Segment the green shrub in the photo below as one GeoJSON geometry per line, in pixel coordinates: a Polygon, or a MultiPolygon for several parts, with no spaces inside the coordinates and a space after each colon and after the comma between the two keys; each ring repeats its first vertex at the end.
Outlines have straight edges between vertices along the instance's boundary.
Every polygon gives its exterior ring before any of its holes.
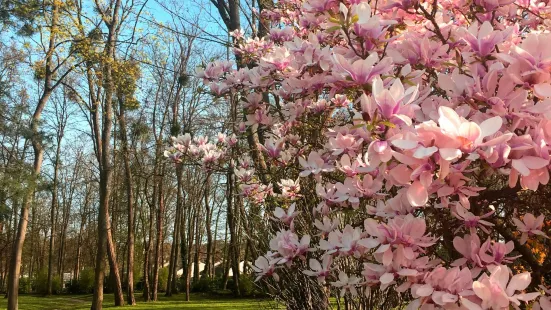
{"type": "Polygon", "coordinates": [[[168,277],[169,272],[168,268],[164,267],[166,268],[161,268],[159,269],[158,280],[158,289],[161,291],[165,291],[167,287],[168,277]]]}
{"type": "MultiPolygon", "coordinates": [[[[138,287],[141,282],[143,282],[143,264],[141,263],[137,263],[136,261],[134,262],[133,275],[134,288],[138,287]]],[[[141,286],[143,287],[143,283],[141,286]]]]}
{"type": "MultiPolygon", "coordinates": [[[[230,290],[231,291],[235,291],[235,284],[233,278],[234,277],[229,277],[227,282],[226,289],[230,290]]],[[[222,285],[223,287],[223,282],[222,285]]]]}
{"type": "Polygon", "coordinates": [[[81,291],[79,286],[79,282],[77,279],[73,279],[68,282],[67,281],[66,289],[69,294],[81,294],[81,291]]]}
{"type": "MultiPolygon", "coordinates": [[[[48,273],[47,269],[42,269],[38,274],[36,278],[33,283],[33,292],[40,294],[48,294],[48,273]]],[[[60,294],[62,291],[62,282],[59,276],[53,274],[52,279],[52,294],[60,294]]]]}
{"type": "Polygon", "coordinates": [[[78,286],[79,293],[92,293],[94,288],[95,275],[95,271],[91,268],[89,268],[82,270],[79,275],[78,286]]]}
{"type": "Polygon", "coordinates": [[[243,274],[239,279],[239,285],[241,296],[246,297],[254,296],[254,295],[258,294],[257,288],[254,282],[250,276],[246,275],[243,274]]]}
{"type": "Polygon", "coordinates": [[[29,278],[20,278],[19,285],[19,294],[26,294],[31,293],[31,282],[29,278]]]}
{"type": "Polygon", "coordinates": [[[196,292],[209,293],[215,291],[217,288],[217,283],[216,279],[213,279],[209,277],[203,276],[196,282],[192,284],[192,289],[191,287],[192,292],[196,292]]]}

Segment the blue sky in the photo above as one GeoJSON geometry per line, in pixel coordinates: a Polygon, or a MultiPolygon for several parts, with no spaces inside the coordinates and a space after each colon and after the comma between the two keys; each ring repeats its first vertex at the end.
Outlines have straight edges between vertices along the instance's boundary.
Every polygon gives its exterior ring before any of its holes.
{"type": "MultiPolygon", "coordinates": [[[[161,23],[165,25],[169,28],[173,28],[173,21],[170,14],[167,10],[170,10],[182,12],[183,18],[183,24],[187,27],[197,27],[200,32],[200,36],[207,38],[213,36],[221,41],[227,41],[227,35],[225,27],[221,22],[216,8],[211,4],[209,0],[147,0],[146,5],[142,12],[142,17],[138,25],[146,33],[155,33],[154,23],[161,23]],[[195,20],[197,24],[191,21],[195,20]]],[[[70,144],[74,142],[79,139],[84,147],[88,146],[91,152],[91,141],[88,135],[90,130],[89,126],[85,119],[83,114],[76,105],[73,107],[77,109],[70,119],[71,124],[66,135],[63,140],[64,148],[69,149],[70,144]]],[[[31,107],[41,91],[38,90],[36,81],[32,77],[32,71],[28,70],[25,79],[29,81],[27,84],[27,90],[31,97],[30,101],[31,107]]],[[[203,47],[208,46],[209,51],[215,51],[219,49],[225,55],[225,49],[222,44],[214,43],[198,39],[195,44],[201,44],[203,47]]],[[[53,108],[54,104],[53,98],[48,104],[43,118],[50,118],[53,114],[53,108]]],[[[92,0],[84,0],[86,10],[92,10],[94,5],[92,0]]],[[[24,41],[31,42],[32,46],[39,40],[38,36],[33,42],[28,39],[24,39],[16,38],[22,45],[24,41]]],[[[47,156],[44,169],[47,174],[51,164],[47,156]]],[[[134,16],[129,17],[133,24],[134,16]]],[[[136,14],[140,7],[136,5],[136,14]]],[[[4,33],[4,35],[9,37],[10,33],[4,33]]],[[[34,61],[32,56],[30,62],[34,61]]],[[[89,16],[97,15],[93,13],[89,16]]],[[[130,35],[126,35],[127,39],[130,35]]],[[[187,70],[194,70],[190,68],[187,70]]]]}

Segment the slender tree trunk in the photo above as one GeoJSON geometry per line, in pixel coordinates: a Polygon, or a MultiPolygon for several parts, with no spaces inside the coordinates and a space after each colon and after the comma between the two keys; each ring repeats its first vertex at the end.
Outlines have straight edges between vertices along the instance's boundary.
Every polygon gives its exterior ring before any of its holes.
{"type": "Polygon", "coordinates": [[[211,270],[212,248],[212,242],[213,244],[212,235],[212,229],[211,224],[212,226],[211,207],[209,201],[210,188],[210,184],[211,178],[209,173],[206,178],[205,183],[204,200],[206,213],[205,217],[206,217],[205,225],[207,237],[205,267],[204,273],[206,277],[211,277],[211,270]]]}
{"type": "Polygon", "coordinates": [[[230,266],[229,261],[228,240],[228,227],[227,218],[226,220],[224,242],[223,254],[222,269],[223,267],[222,284],[223,282],[222,289],[226,291],[228,279],[230,266]]]}
{"type": "Polygon", "coordinates": [[[84,203],[81,215],[80,222],[79,232],[77,240],[76,258],[74,274],[74,280],[78,281],[80,276],[80,266],[82,242],[82,237],[84,230],[84,228],[87,223],[88,219],[88,215],[87,215],[89,207],[90,201],[90,197],[92,194],[92,190],[87,185],[86,189],[86,193],[84,199],[84,203]]]}
{"type": "Polygon", "coordinates": [[[77,246],[75,258],[74,276],[74,280],[78,281],[80,274],[80,263],[81,255],[82,239],[83,229],[84,231],[85,216],[83,216],[82,218],[81,216],[81,221],[78,235],[77,240],[77,246]]]}
{"type": "Polygon", "coordinates": [[[127,303],[131,306],[136,304],[134,293],[134,277],[133,273],[134,265],[134,250],[135,246],[134,225],[134,208],[133,177],[130,165],[130,158],[126,126],[125,107],[124,103],[119,97],[119,121],[120,125],[125,173],[127,201],[127,210],[128,214],[127,221],[128,232],[127,233],[127,245],[128,249],[127,258],[127,275],[126,279],[127,283],[127,303]]]}
{"type": "MultiPolygon", "coordinates": [[[[148,240],[146,242],[146,247],[144,255],[145,255],[144,259],[143,270],[144,283],[143,290],[143,297],[145,302],[151,301],[149,276],[150,268],[151,245],[152,243],[152,227],[153,223],[152,216],[150,215],[148,240]]],[[[150,214],[152,214],[153,210],[150,210],[150,214]]]]}
{"type": "Polygon", "coordinates": [[[190,229],[191,223],[190,223],[188,215],[190,211],[186,209],[186,196],[183,192],[183,206],[182,211],[183,215],[182,220],[182,227],[180,232],[181,246],[182,273],[182,277],[184,280],[184,289],[186,296],[186,301],[190,301],[190,272],[189,268],[190,256],[190,248],[189,244],[190,234],[190,229]],[[186,238],[186,229],[185,231],[186,224],[188,228],[186,238]]]}
{"type": "MultiPolygon", "coordinates": [[[[178,257],[183,262],[184,258],[182,255],[182,250],[184,247],[185,239],[184,241],[183,237],[186,231],[184,230],[186,217],[185,216],[185,201],[186,197],[183,188],[183,179],[182,181],[183,174],[182,167],[178,165],[177,170],[177,188],[178,192],[177,199],[180,198],[180,202],[177,204],[177,208],[179,208],[178,225],[178,237],[177,235],[178,242],[175,251],[174,264],[172,272],[173,274],[173,293],[179,293],[178,286],[181,283],[178,277],[178,257]]],[[[182,270],[184,267],[182,263],[182,270]]]]}
{"type": "Polygon", "coordinates": [[[100,171],[100,208],[98,214],[98,233],[95,274],[95,286],[93,299],[91,309],[94,310],[101,310],[103,301],[103,289],[105,274],[105,256],[107,248],[107,224],[108,220],[107,216],[108,198],[106,198],[106,192],[110,190],[105,179],[108,179],[104,170],[100,171]]]}
{"type": "Polygon", "coordinates": [[[107,251],[110,268],[110,273],[113,278],[114,291],[115,297],[115,306],[124,306],[124,296],[122,288],[122,284],[120,275],[120,271],[118,267],[118,263],[117,259],[116,250],[113,240],[112,227],[109,221],[109,213],[107,213],[107,251]]]}
{"type": "MultiPolygon", "coordinates": [[[[34,159],[33,166],[33,175],[34,179],[38,179],[41,170],[43,159],[43,147],[39,130],[39,125],[42,112],[52,92],[52,81],[54,73],[54,65],[52,59],[56,44],[56,39],[58,19],[59,2],[54,1],[52,7],[51,26],[48,50],[45,63],[46,67],[44,85],[44,89],[32,117],[31,124],[31,130],[33,134],[31,140],[33,148],[34,159]]],[[[22,254],[28,222],[29,212],[32,202],[32,198],[35,190],[29,189],[25,195],[15,241],[12,250],[8,283],[8,310],[18,310],[18,296],[22,254]]]]}
{"type": "Polygon", "coordinates": [[[196,212],[195,221],[195,242],[194,259],[194,263],[193,282],[194,284],[198,282],[200,277],[200,271],[199,258],[201,246],[201,235],[200,230],[202,230],[201,219],[201,210],[200,205],[199,203],[199,207],[196,212]]]}
{"type": "MultiPolygon", "coordinates": [[[[155,209],[156,198],[157,192],[157,185],[154,181],[153,188],[152,202],[149,205],[149,230],[147,244],[145,252],[144,265],[144,281],[143,296],[145,301],[151,301],[151,288],[149,276],[150,276],[151,254],[153,238],[153,229],[155,209]]],[[[157,172],[156,168],[154,170],[154,176],[157,172]]],[[[147,189],[147,182],[146,187],[147,189]]]]}
{"type": "Polygon", "coordinates": [[[54,176],[52,190],[52,198],[50,218],[50,224],[51,226],[49,247],[48,264],[47,292],[48,296],[52,294],[52,287],[53,265],[53,257],[55,241],[55,236],[56,232],[55,229],[57,225],[56,220],[56,212],[58,207],[57,196],[58,198],[57,188],[58,184],[59,164],[60,155],[61,147],[61,138],[59,134],[58,135],[56,151],[54,166],[54,176]]]}
{"type": "Polygon", "coordinates": [[[156,241],[155,258],[155,262],[153,274],[153,280],[152,297],[153,301],[157,301],[158,291],[159,290],[158,283],[159,270],[162,266],[163,260],[162,255],[163,239],[164,241],[163,232],[163,227],[164,205],[164,195],[163,191],[164,189],[163,185],[164,181],[164,168],[165,164],[163,162],[161,169],[161,173],[159,176],[158,202],[157,223],[157,234],[156,241]]]}
{"type": "Polygon", "coordinates": [[[236,223],[236,215],[235,215],[233,191],[234,187],[234,181],[235,181],[232,167],[230,167],[227,176],[227,211],[228,223],[230,234],[230,239],[229,252],[230,256],[229,259],[231,266],[233,277],[235,289],[235,294],[239,297],[241,293],[239,283],[240,278],[239,261],[239,250],[237,234],[236,223]]]}
{"type": "MultiPolygon", "coordinates": [[[[21,260],[23,247],[27,226],[31,196],[31,194],[27,194],[22,208],[15,241],[13,246],[12,255],[10,263],[10,271],[8,279],[8,310],[18,310],[18,298],[19,284],[21,260]]],[[[40,163],[42,160],[42,151],[40,151],[40,163]]],[[[37,161],[35,155],[35,167],[37,161]]],[[[35,174],[37,174],[36,169],[35,169],[35,174]]],[[[37,154],[36,150],[34,154],[37,154]]]]}
{"type": "Polygon", "coordinates": [[[171,248],[169,260],[169,269],[167,281],[167,285],[166,289],[165,296],[169,297],[172,296],[172,267],[174,263],[175,242],[174,240],[174,238],[171,247],[171,248]]]}
{"type": "Polygon", "coordinates": [[[182,205],[183,201],[182,192],[182,169],[181,165],[176,165],[177,184],[177,188],[176,211],[174,225],[173,237],[173,241],[171,251],[171,258],[170,265],[169,276],[167,284],[167,289],[166,296],[170,296],[174,293],[178,293],[178,279],[177,275],[178,257],[180,251],[179,247],[180,243],[180,231],[182,228],[182,205]]]}
{"type": "Polygon", "coordinates": [[[187,295],[186,297],[189,302],[189,297],[190,293],[189,292],[191,288],[191,277],[194,276],[194,281],[196,281],[197,277],[195,277],[195,270],[198,274],[198,267],[194,269],[194,273],[191,272],[192,267],[192,257],[192,253],[196,251],[193,246],[194,246],[195,233],[197,220],[197,214],[199,211],[195,208],[191,208],[193,201],[190,204],[190,209],[188,229],[188,263],[187,261],[188,267],[187,291],[187,295]]]}
{"type": "MultiPolygon", "coordinates": [[[[178,231],[179,225],[178,226],[179,218],[179,207],[178,205],[181,201],[181,197],[177,197],[177,202],[176,211],[174,219],[173,239],[171,247],[169,262],[169,269],[167,282],[167,286],[165,296],[172,296],[173,286],[173,278],[175,282],[176,277],[173,272],[174,268],[177,263],[177,250],[178,252],[177,246],[179,241],[178,239],[179,235],[178,231]]],[[[176,195],[179,196],[179,193],[176,195]]]]}
{"type": "Polygon", "coordinates": [[[174,244],[174,255],[173,264],[171,267],[172,280],[171,293],[175,294],[179,294],[179,285],[178,287],[179,281],[177,272],[178,270],[178,260],[180,252],[180,233],[182,222],[182,211],[181,200],[180,205],[177,216],[177,233],[175,233],[174,237],[176,241],[174,244]]]}
{"type": "MultiPolygon", "coordinates": [[[[109,61],[104,64],[103,73],[104,77],[103,86],[105,91],[103,117],[103,125],[101,139],[100,189],[100,200],[98,216],[98,239],[96,260],[95,289],[91,309],[94,310],[101,310],[103,301],[103,285],[105,274],[105,252],[107,252],[113,271],[118,271],[111,235],[109,215],[109,203],[111,191],[112,165],[111,160],[111,135],[113,116],[112,98],[114,93],[114,83],[112,77],[112,61],[115,55],[115,44],[119,27],[119,11],[121,4],[121,0],[116,0],[112,6],[112,16],[110,21],[105,20],[109,32],[105,48],[105,53],[109,61]]],[[[122,294],[122,288],[118,287],[115,296],[115,305],[122,305],[124,301],[122,294]]],[[[120,285],[120,276],[118,279],[120,285]]],[[[102,10],[99,6],[97,9],[102,10]]]]}
{"type": "MultiPolygon", "coordinates": [[[[212,257],[211,261],[212,261],[211,273],[211,277],[215,278],[216,274],[215,270],[216,258],[217,244],[218,226],[220,217],[221,209],[222,208],[218,208],[217,216],[215,221],[214,240],[212,250],[212,257]]],[[[213,207],[212,213],[214,213],[214,209],[213,207]]]]}
{"type": "Polygon", "coordinates": [[[60,243],[58,263],[58,270],[60,278],[63,279],[64,267],[65,258],[67,243],[67,231],[69,223],[70,218],[70,205],[72,205],[68,202],[65,204],[62,216],[62,223],[60,239],[60,243]]]}
{"type": "MultiPolygon", "coordinates": [[[[31,209],[31,226],[32,230],[31,235],[31,249],[35,249],[36,244],[39,242],[40,238],[39,231],[40,231],[37,227],[37,218],[36,213],[37,215],[37,209],[35,204],[32,204],[31,209]]],[[[33,251],[31,252],[30,261],[30,273],[31,277],[34,273],[35,269],[35,262],[37,261],[38,251],[33,251]]],[[[2,282],[0,280],[0,290],[2,290],[3,286],[2,282]]],[[[2,232],[2,227],[0,227],[0,235],[2,232]]]]}
{"type": "Polygon", "coordinates": [[[179,233],[178,235],[179,209],[177,205],[176,213],[174,220],[173,239],[171,247],[170,255],[169,260],[169,269],[167,282],[167,286],[165,296],[172,296],[173,286],[173,279],[176,278],[173,272],[174,268],[177,263],[177,250],[178,252],[177,246],[179,241],[178,239],[179,233]]]}

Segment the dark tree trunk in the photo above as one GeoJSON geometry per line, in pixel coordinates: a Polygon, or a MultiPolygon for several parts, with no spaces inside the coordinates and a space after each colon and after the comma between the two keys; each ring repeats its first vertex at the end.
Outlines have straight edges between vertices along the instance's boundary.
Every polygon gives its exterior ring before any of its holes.
{"type": "MultiPolygon", "coordinates": [[[[56,37],[58,18],[59,3],[54,0],[52,9],[51,22],[52,27],[49,41],[49,45],[45,65],[46,70],[44,84],[44,89],[32,117],[31,124],[31,130],[33,134],[31,141],[33,149],[34,160],[33,165],[33,178],[38,179],[41,170],[43,159],[43,147],[39,130],[39,126],[42,112],[53,90],[52,83],[54,72],[54,65],[52,59],[56,44],[56,37]]],[[[34,193],[33,189],[29,189],[24,198],[16,236],[13,246],[9,270],[7,296],[8,294],[8,310],[18,310],[18,305],[19,283],[21,268],[22,253],[27,229],[29,213],[34,193]]]]}
{"type": "Polygon", "coordinates": [[[182,168],[179,164],[176,168],[177,180],[177,188],[176,211],[174,223],[173,240],[171,249],[170,260],[169,268],[170,268],[168,277],[167,286],[166,296],[170,296],[174,293],[178,293],[177,289],[177,281],[178,283],[177,275],[178,257],[180,240],[179,239],[180,235],[182,206],[182,193],[181,189],[182,185],[182,168]]]}
{"type": "MultiPolygon", "coordinates": [[[[119,31],[119,11],[121,4],[121,0],[115,0],[111,2],[112,16],[110,20],[104,20],[108,29],[108,35],[105,47],[105,55],[109,61],[104,64],[103,69],[103,87],[105,91],[103,110],[103,126],[101,136],[101,147],[98,154],[98,158],[100,162],[100,200],[98,216],[98,234],[95,279],[95,287],[91,310],[101,310],[103,305],[103,287],[105,268],[105,255],[107,251],[112,273],[113,271],[117,282],[115,294],[115,305],[119,306],[124,304],[115,252],[112,239],[109,215],[109,203],[111,192],[112,164],[111,159],[111,135],[113,116],[113,110],[112,101],[114,93],[114,82],[112,76],[113,65],[111,61],[115,59],[115,48],[117,36],[117,31],[119,31]]],[[[97,10],[103,10],[98,7],[97,10]]],[[[96,128],[95,132],[99,132],[96,128]]]]}
{"type": "MultiPolygon", "coordinates": [[[[143,293],[143,297],[146,302],[151,301],[150,286],[149,276],[150,274],[150,267],[151,249],[153,238],[152,240],[153,233],[154,211],[154,207],[150,206],[149,215],[149,221],[148,238],[146,242],[144,262],[144,268],[143,272],[144,282],[143,293]]],[[[156,190],[154,185],[154,193],[156,190]]]]}
{"type": "Polygon", "coordinates": [[[136,304],[134,293],[134,276],[133,272],[134,268],[134,250],[135,246],[134,223],[134,208],[133,177],[130,165],[130,154],[128,144],[128,139],[126,127],[127,127],[125,113],[126,108],[124,103],[119,97],[119,118],[124,162],[127,203],[127,222],[128,220],[127,243],[128,250],[127,257],[127,275],[126,279],[127,283],[127,302],[130,306],[136,304]]]}
{"type": "Polygon", "coordinates": [[[58,133],[56,152],[54,163],[54,176],[52,190],[52,197],[50,217],[50,235],[49,246],[48,265],[47,288],[47,294],[50,295],[52,294],[52,287],[53,267],[55,239],[56,230],[55,229],[57,225],[56,220],[57,216],[56,215],[58,207],[58,188],[59,162],[60,158],[61,146],[61,138],[58,133]]]}
{"type": "Polygon", "coordinates": [[[227,210],[228,224],[230,233],[229,256],[229,262],[231,266],[233,277],[236,296],[240,296],[240,288],[239,284],[240,280],[239,259],[239,247],[237,234],[236,215],[235,215],[233,191],[235,181],[233,171],[231,166],[227,176],[228,183],[227,181],[227,210]]]}
{"type": "MultiPolygon", "coordinates": [[[[205,265],[204,275],[207,277],[211,277],[211,265],[213,240],[212,235],[212,219],[211,206],[209,202],[210,176],[208,173],[205,183],[204,199],[205,207],[206,214],[205,215],[206,220],[205,221],[205,225],[207,237],[205,265]]],[[[200,246],[201,241],[198,241],[200,246]]]]}
{"type": "Polygon", "coordinates": [[[164,205],[164,198],[163,187],[164,175],[163,177],[164,169],[164,163],[161,168],[161,173],[159,176],[158,204],[157,221],[157,234],[156,241],[154,269],[153,274],[153,278],[152,297],[153,301],[157,301],[158,291],[159,289],[158,284],[159,269],[162,268],[163,258],[162,259],[163,235],[163,227],[164,205]]]}

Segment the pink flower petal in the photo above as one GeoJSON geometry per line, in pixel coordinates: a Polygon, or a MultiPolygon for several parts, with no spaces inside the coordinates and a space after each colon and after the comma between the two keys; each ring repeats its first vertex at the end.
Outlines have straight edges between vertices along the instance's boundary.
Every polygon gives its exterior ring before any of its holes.
{"type": "Polygon", "coordinates": [[[517,291],[521,291],[525,289],[530,284],[531,280],[531,276],[529,272],[523,272],[525,273],[518,274],[512,277],[508,286],[507,287],[506,291],[509,296],[511,296],[517,291]]]}
{"type": "Polygon", "coordinates": [[[382,275],[379,280],[380,280],[381,284],[388,284],[394,281],[394,275],[391,273],[386,273],[382,275]]]}
{"type": "Polygon", "coordinates": [[[486,137],[492,135],[498,131],[501,127],[503,122],[502,123],[502,118],[498,116],[496,116],[482,122],[479,126],[481,131],[481,137],[486,137]]]}
{"type": "Polygon", "coordinates": [[[551,84],[545,83],[542,83],[534,85],[534,94],[540,98],[544,98],[551,97],[551,84]]]}
{"type": "Polygon", "coordinates": [[[427,284],[420,286],[415,293],[419,296],[423,297],[430,296],[433,292],[434,290],[432,286],[428,284],[427,284]]]}
{"type": "Polygon", "coordinates": [[[426,204],[428,200],[428,194],[427,190],[422,184],[420,181],[416,181],[408,188],[407,193],[407,198],[409,202],[412,206],[422,206],[426,204]]]}

